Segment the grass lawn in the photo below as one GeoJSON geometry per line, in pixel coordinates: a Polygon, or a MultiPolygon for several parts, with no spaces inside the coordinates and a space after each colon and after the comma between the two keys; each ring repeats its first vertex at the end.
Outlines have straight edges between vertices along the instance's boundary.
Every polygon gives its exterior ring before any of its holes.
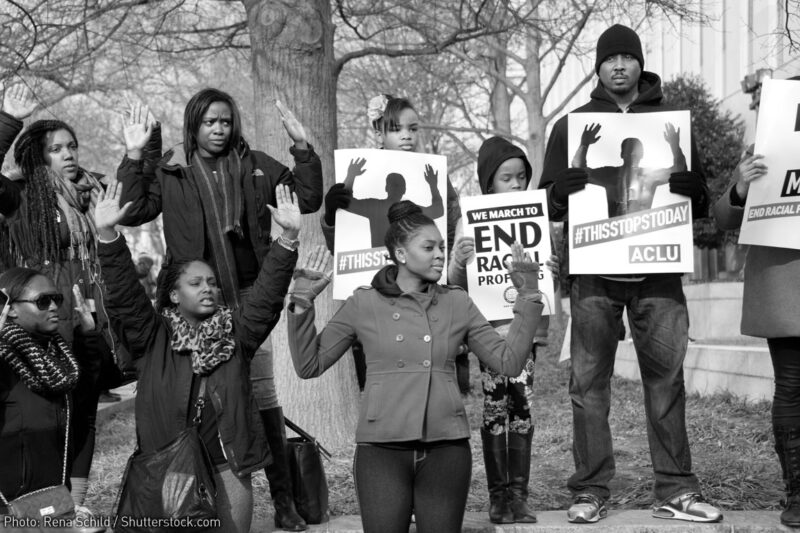
{"type": "MultiPolygon", "coordinates": [[[[769,402],[745,402],[731,394],[709,397],[689,396],[687,403],[687,419],[694,466],[706,497],[725,510],[777,510],[781,491],[780,470],[772,443],[769,402]]],[[[531,478],[531,502],[536,510],[566,509],[571,501],[565,481],[573,469],[571,449],[572,431],[568,390],[569,364],[557,364],[561,333],[553,326],[551,342],[538,359],[534,387],[535,429],[531,478]]],[[[611,507],[619,509],[647,509],[652,503],[652,470],[647,442],[641,385],[636,382],[613,378],[611,418],[617,470],[612,485],[611,507]]],[[[98,439],[87,503],[96,513],[111,515],[121,476],[135,440],[132,408],[107,419],[98,429],[98,439]]],[[[467,507],[468,511],[484,511],[489,508],[479,431],[482,408],[482,398],[476,360],[471,358],[473,391],[465,399],[472,429],[473,475],[467,507]]],[[[353,446],[335,451],[334,458],[325,464],[329,487],[332,515],[358,514],[352,475],[353,446]]],[[[255,518],[266,519],[272,512],[265,478],[262,472],[254,476],[255,518]]],[[[764,364],[770,364],[766,354],[764,364]]]]}

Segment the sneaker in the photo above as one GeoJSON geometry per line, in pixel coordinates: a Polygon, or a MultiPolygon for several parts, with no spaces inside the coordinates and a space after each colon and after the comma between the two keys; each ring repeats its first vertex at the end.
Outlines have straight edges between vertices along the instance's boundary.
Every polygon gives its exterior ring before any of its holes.
{"type": "Polygon", "coordinates": [[[674,519],[699,522],[717,522],[723,519],[722,513],[718,509],[706,502],[702,495],[698,493],[690,492],[678,496],[660,505],[654,507],[652,514],[655,518],[674,519]]]}
{"type": "Polygon", "coordinates": [[[99,403],[111,403],[121,401],[122,397],[118,394],[110,391],[102,391],[99,397],[99,403]]]}
{"type": "Polygon", "coordinates": [[[574,499],[573,503],[569,509],[567,515],[568,522],[577,523],[594,523],[607,516],[607,510],[603,501],[593,494],[586,493],[577,495],[574,499]]]}

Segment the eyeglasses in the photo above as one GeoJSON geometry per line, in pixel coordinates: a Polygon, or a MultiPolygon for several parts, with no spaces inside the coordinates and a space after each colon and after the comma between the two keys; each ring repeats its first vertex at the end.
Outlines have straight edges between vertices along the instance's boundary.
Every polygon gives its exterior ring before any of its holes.
{"type": "Polygon", "coordinates": [[[34,299],[17,299],[13,302],[18,302],[35,303],[38,309],[43,311],[49,309],[52,302],[54,302],[58,308],[63,303],[64,297],[61,293],[46,293],[45,294],[41,294],[34,299]]]}

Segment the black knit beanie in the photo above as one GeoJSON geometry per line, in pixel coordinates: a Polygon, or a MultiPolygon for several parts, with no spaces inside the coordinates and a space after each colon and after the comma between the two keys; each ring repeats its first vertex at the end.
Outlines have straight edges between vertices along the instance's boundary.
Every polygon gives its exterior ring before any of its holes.
{"type": "Polygon", "coordinates": [[[602,62],[610,56],[617,54],[629,54],[637,59],[642,69],[644,68],[644,60],[640,38],[634,30],[623,25],[615,24],[602,33],[598,40],[596,54],[595,72],[599,74],[599,69],[602,62]]]}

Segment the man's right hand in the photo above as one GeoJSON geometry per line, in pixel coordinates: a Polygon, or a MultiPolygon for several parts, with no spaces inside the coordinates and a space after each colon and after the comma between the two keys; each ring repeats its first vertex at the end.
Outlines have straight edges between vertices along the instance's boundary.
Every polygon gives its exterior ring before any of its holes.
{"type": "Polygon", "coordinates": [[[352,190],[348,188],[342,183],[337,183],[331,187],[325,197],[325,208],[324,221],[327,226],[335,226],[335,214],[338,209],[344,209],[348,208],[353,196],[352,190]]]}
{"type": "Polygon", "coordinates": [[[562,170],[557,173],[554,180],[554,184],[551,191],[554,200],[560,204],[566,204],[570,194],[584,189],[589,180],[588,172],[584,169],[570,167],[562,170]]]}

